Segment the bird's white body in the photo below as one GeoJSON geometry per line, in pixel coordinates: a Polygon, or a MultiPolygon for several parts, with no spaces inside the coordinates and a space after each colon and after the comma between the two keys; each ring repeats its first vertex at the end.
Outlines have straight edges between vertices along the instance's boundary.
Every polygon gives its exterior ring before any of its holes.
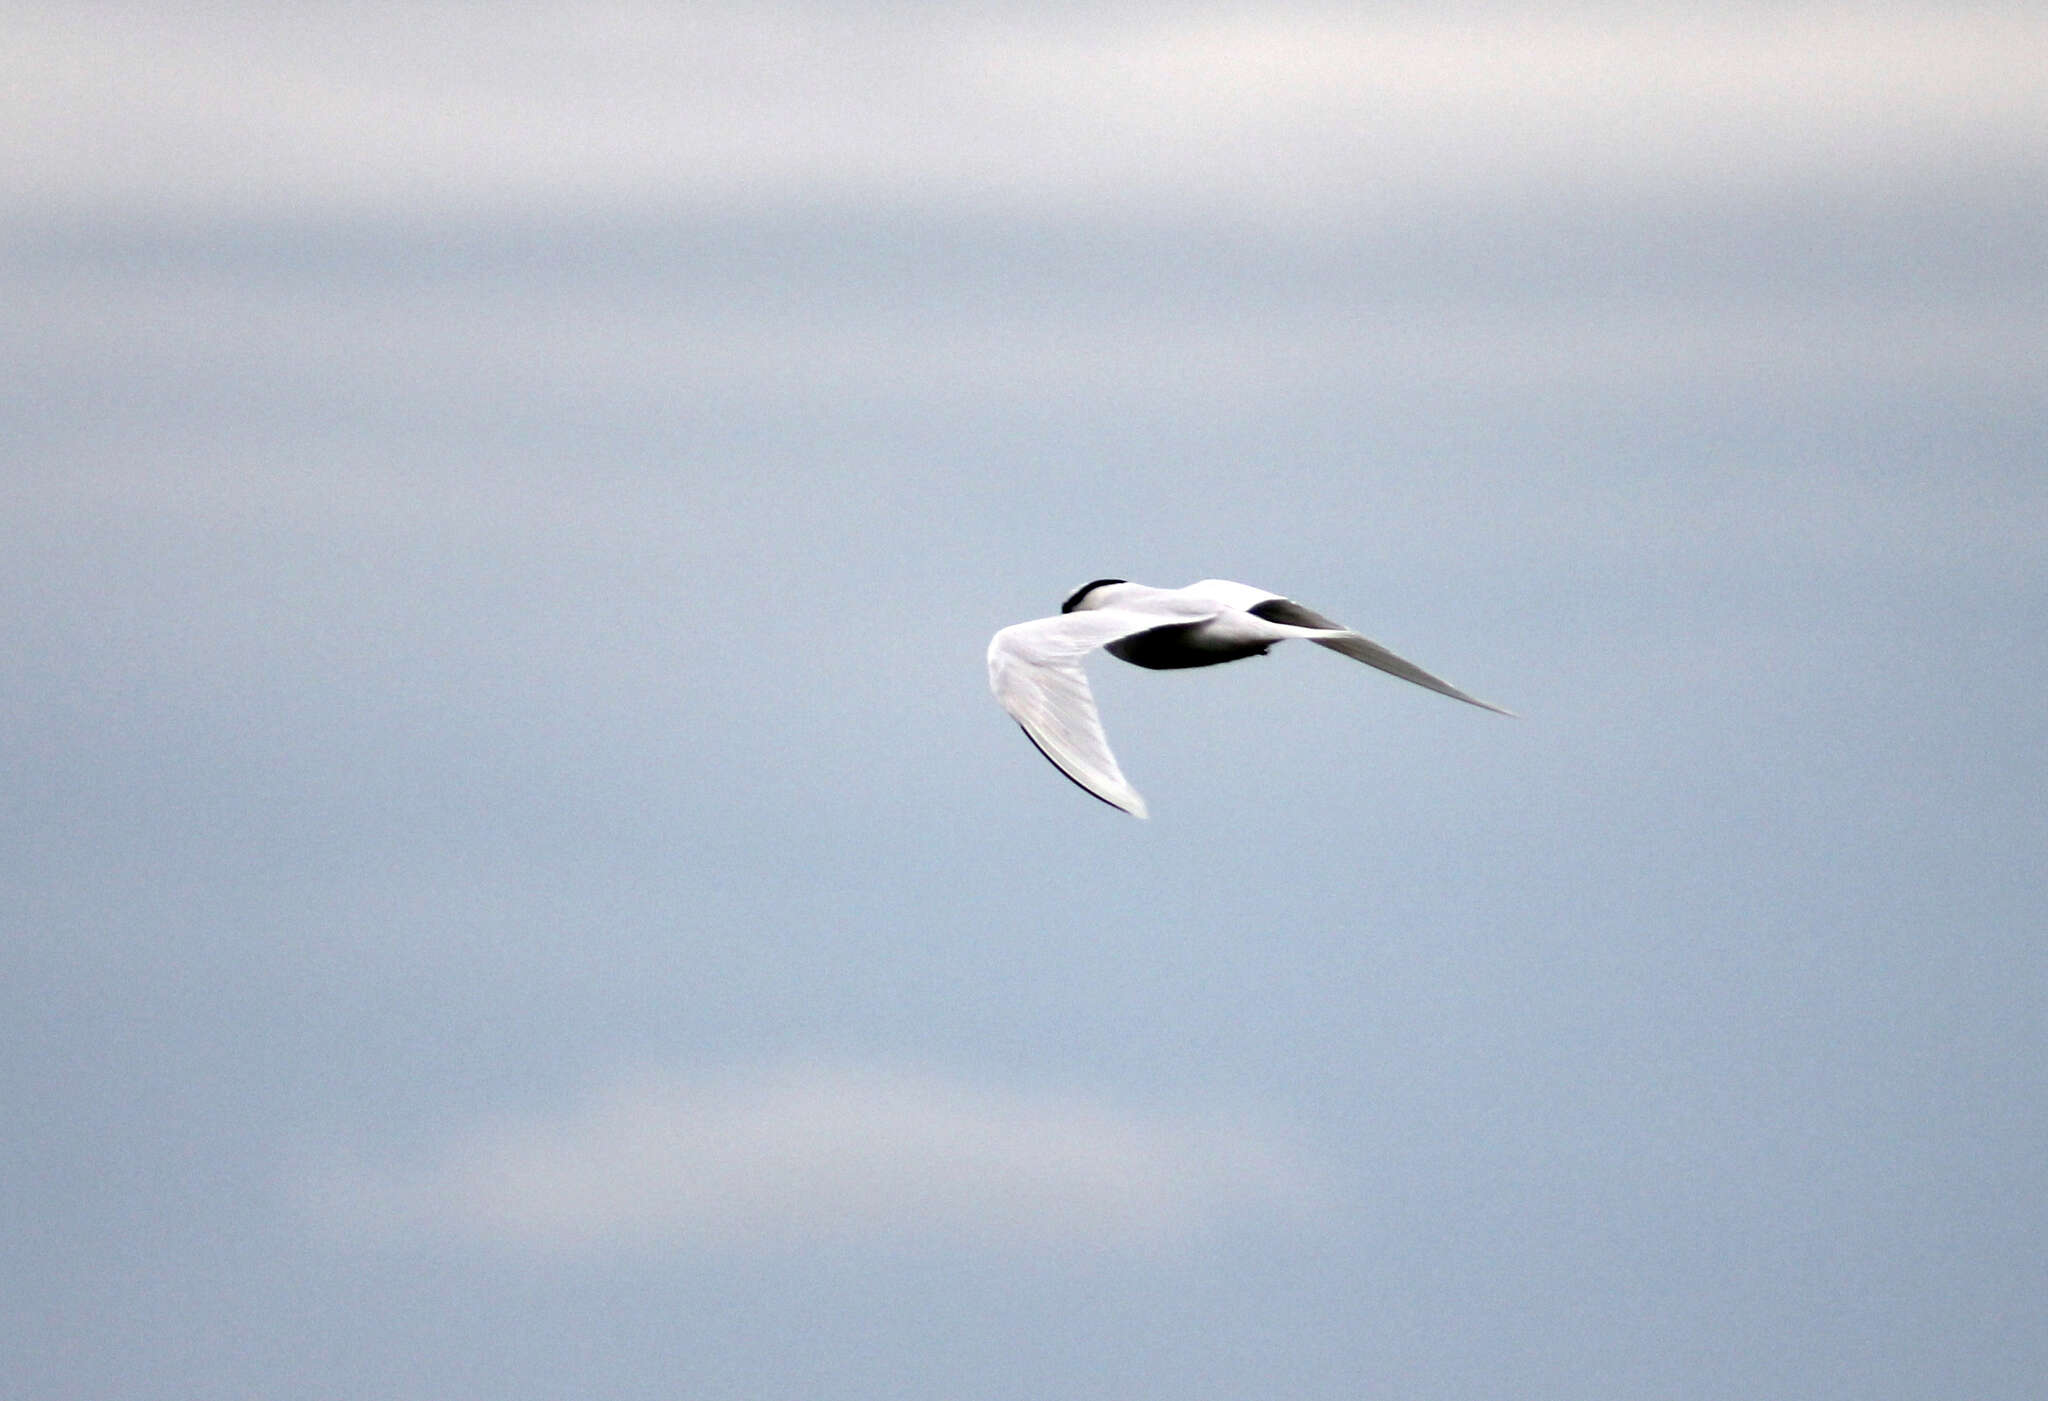
{"type": "Polygon", "coordinates": [[[1120,580],[1096,580],[1070,595],[1059,615],[1002,628],[992,638],[987,655],[993,693],[1040,750],[1073,781],[1103,801],[1141,818],[1147,814],[1144,801],[1122,774],[1108,746],[1081,662],[1087,653],[1101,647],[1130,663],[1154,670],[1213,665],[1262,654],[1277,642],[1298,638],[1311,641],[1458,700],[1502,713],[1501,708],[1469,695],[1351,631],[1283,596],[1233,581],[1209,579],[1178,589],[1161,589],[1120,580]]]}

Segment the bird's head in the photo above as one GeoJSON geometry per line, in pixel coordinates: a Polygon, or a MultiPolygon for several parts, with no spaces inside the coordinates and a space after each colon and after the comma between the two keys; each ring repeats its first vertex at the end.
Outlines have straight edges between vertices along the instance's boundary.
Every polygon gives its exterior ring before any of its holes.
{"type": "Polygon", "coordinates": [[[1101,600],[1090,602],[1090,596],[1103,587],[1129,582],[1121,579],[1097,579],[1086,584],[1072,593],[1061,606],[1061,612],[1066,613],[1102,606],[1101,600]]]}

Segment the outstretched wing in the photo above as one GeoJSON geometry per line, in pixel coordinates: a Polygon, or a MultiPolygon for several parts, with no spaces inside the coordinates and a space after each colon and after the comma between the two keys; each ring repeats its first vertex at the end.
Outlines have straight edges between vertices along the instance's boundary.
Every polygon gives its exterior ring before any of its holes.
{"type": "Polygon", "coordinates": [[[1074,782],[1104,802],[1140,818],[1147,816],[1144,800],[1125,779],[1107,743],[1082,664],[1084,655],[1108,643],[1160,625],[1158,614],[1131,609],[1109,608],[1079,611],[1010,626],[996,633],[987,651],[992,692],[1040,751],[1074,782]]]}
{"type": "Polygon", "coordinates": [[[1496,713],[1512,715],[1511,711],[1470,695],[1377,644],[1312,610],[1286,598],[1270,598],[1246,610],[1274,623],[1309,628],[1339,630],[1344,635],[1309,639],[1323,646],[1438,693],[1496,713]]]}

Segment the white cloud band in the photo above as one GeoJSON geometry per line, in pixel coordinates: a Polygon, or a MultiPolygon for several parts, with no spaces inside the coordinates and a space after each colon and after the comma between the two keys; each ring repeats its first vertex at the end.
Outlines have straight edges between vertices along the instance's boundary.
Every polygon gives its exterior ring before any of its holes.
{"type": "Polygon", "coordinates": [[[1772,15],[1593,6],[1448,14],[1303,5],[1228,10],[1128,7],[1089,19],[1066,9],[896,11],[888,6],[443,3],[423,6],[47,7],[10,18],[0,60],[0,119],[16,137],[0,171],[0,198],[63,210],[467,213],[482,207],[561,213],[656,207],[743,211],[825,201],[928,209],[1156,211],[1163,204],[1253,220],[1344,217],[1486,189],[1769,187],[1791,179],[1884,180],[1964,163],[2038,162],[2048,111],[2048,21],[2026,7],[1794,5],[1772,15]]]}
{"type": "Polygon", "coordinates": [[[1115,1247],[1169,1241],[1222,1222],[1235,1213],[1293,1213],[1313,1203],[1312,1175],[1287,1145],[1240,1122],[1129,1115],[1084,1098],[989,1089],[922,1073],[813,1066],[712,1077],[651,1075],[625,1080],[563,1114],[487,1123],[460,1133],[423,1162],[400,1166],[331,1161],[300,1173],[300,1191],[317,1228],[346,1241],[450,1239],[557,1248],[682,1241],[747,1244],[874,1238],[1115,1247]]]}

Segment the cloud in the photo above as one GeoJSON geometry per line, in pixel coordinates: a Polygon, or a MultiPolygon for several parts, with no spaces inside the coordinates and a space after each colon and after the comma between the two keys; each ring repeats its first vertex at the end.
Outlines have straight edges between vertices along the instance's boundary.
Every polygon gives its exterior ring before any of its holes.
{"type": "Polygon", "coordinates": [[[1313,1173],[1294,1149],[1256,1128],[1224,1118],[1176,1118],[1128,1114],[1085,1097],[995,1089],[921,1072],[813,1065],[711,1076],[649,1074],[625,1079],[558,1113],[474,1124],[415,1162],[372,1164],[346,1153],[300,1167],[296,1193],[319,1231],[343,1241],[469,1240],[524,1247],[572,1249],[631,1243],[772,1244],[873,1239],[1121,1247],[1175,1240],[1242,1214],[1298,1213],[1314,1203],[1313,1173]]]}
{"type": "Polygon", "coordinates": [[[1,354],[82,382],[128,371],[183,387],[196,375],[317,400],[335,387],[415,421],[452,394],[647,411],[812,390],[859,400],[1003,403],[1351,399],[1367,384],[1398,400],[1478,382],[1548,395],[1690,386],[1976,383],[2024,393],[2040,376],[2033,189],[2048,158],[2048,18],[2022,7],[1798,6],[1692,13],[1590,5],[1436,13],[1421,7],[912,7],[435,4],[218,8],[201,20],[175,6],[30,7],[0,46],[0,120],[19,136],[0,168],[0,203],[24,214],[0,248],[1,354]],[[199,237],[130,244],[121,231],[169,215],[198,221],[199,237]]]}
{"type": "Polygon", "coordinates": [[[2038,165],[2047,107],[2048,20],[2024,7],[1814,6],[1704,13],[1596,6],[1441,13],[1403,7],[1121,7],[1100,15],[1062,6],[963,10],[763,3],[714,5],[444,3],[424,6],[162,7],[43,7],[9,18],[0,117],[17,138],[0,172],[0,197],[46,210],[302,211],[681,208],[741,212],[826,202],[1034,214],[1081,208],[1150,216],[1163,206],[1252,221],[1376,217],[1391,204],[1509,186],[1533,196],[1616,184],[1749,189],[1818,178],[1896,181],[1900,172],[2038,165]]]}

